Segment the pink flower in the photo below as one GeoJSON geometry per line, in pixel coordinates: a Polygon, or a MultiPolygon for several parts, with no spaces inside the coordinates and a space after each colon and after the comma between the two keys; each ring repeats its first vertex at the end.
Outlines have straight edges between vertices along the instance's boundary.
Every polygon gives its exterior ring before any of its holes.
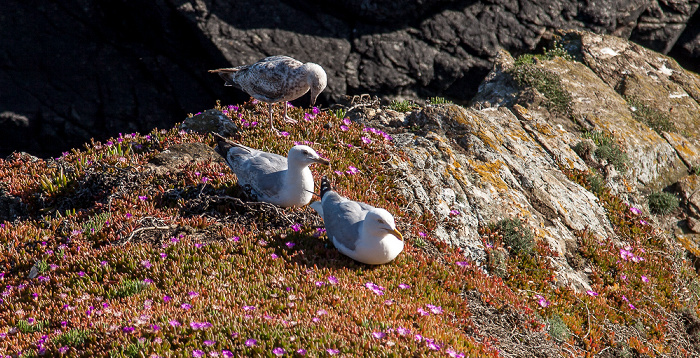
{"type": "Polygon", "coordinates": [[[401,283],[398,287],[402,289],[407,289],[411,287],[409,284],[401,283]]]}
{"type": "Polygon", "coordinates": [[[334,173],[338,175],[342,175],[345,174],[341,171],[335,170],[334,173]]]}
{"type": "Polygon", "coordinates": [[[322,281],[316,281],[315,284],[318,287],[320,287],[324,285],[326,283],[322,281]]]}
{"type": "Polygon", "coordinates": [[[345,125],[341,125],[340,128],[342,131],[346,131],[350,128],[345,125]]]}
{"type": "Polygon", "coordinates": [[[386,337],[386,333],[382,332],[374,332],[373,331],[372,336],[377,339],[382,339],[386,337]]]}
{"type": "Polygon", "coordinates": [[[544,307],[548,307],[550,304],[551,303],[542,296],[538,295],[535,297],[538,297],[538,301],[537,299],[539,305],[544,308],[544,307]]]}
{"type": "Polygon", "coordinates": [[[409,335],[411,333],[410,330],[402,327],[398,327],[396,330],[396,331],[399,335],[404,336],[409,335]]]}
{"type": "Polygon", "coordinates": [[[256,309],[256,307],[254,306],[244,306],[241,308],[245,311],[251,311],[256,309]]]}
{"type": "Polygon", "coordinates": [[[425,310],[421,307],[420,306],[417,310],[418,313],[422,316],[426,316],[430,314],[429,312],[425,310]]]}
{"type": "Polygon", "coordinates": [[[187,293],[191,300],[192,299],[199,296],[199,294],[198,293],[194,291],[191,291],[187,293]]]}
{"type": "Polygon", "coordinates": [[[160,253],[160,257],[163,259],[165,259],[168,255],[165,253],[160,253]]]}
{"type": "Polygon", "coordinates": [[[632,304],[630,303],[628,304],[630,308],[631,309],[633,310],[637,308],[632,304]]]}
{"type": "Polygon", "coordinates": [[[256,345],[257,344],[257,340],[251,338],[251,339],[246,340],[245,345],[249,347],[252,347],[256,345]]]}
{"type": "Polygon", "coordinates": [[[182,305],[181,303],[181,308],[185,310],[187,310],[191,309],[192,306],[190,304],[184,303],[182,305]]]}
{"type": "Polygon", "coordinates": [[[331,355],[335,355],[341,352],[337,349],[328,348],[330,349],[326,349],[326,353],[327,352],[331,355]]]}
{"type": "Polygon", "coordinates": [[[290,135],[288,132],[284,131],[283,131],[279,133],[280,135],[285,137],[290,135]]]}
{"type": "Polygon", "coordinates": [[[227,358],[231,358],[235,356],[234,355],[231,351],[227,350],[222,350],[222,356],[227,358]]]}
{"type": "Polygon", "coordinates": [[[346,125],[350,125],[352,123],[350,119],[349,118],[345,118],[344,117],[343,122],[346,125]]]}
{"type": "Polygon", "coordinates": [[[359,171],[356,167],[352,166],[349,166],[348,169],[349,170],[345,172],[352,175],[353,175],[358,173],[359,171]]]}
{"type": "Polygon", "coordinates": [[[306,355],[307,351],[305,349],[301,348],[297,350],[296,353],[303,356],[306,355]]]}
{"type": "Polygon", "coordinates": [[[382,295],[385,293],[383,292],[385,288],[381,286],[375,284],[371,282],[367,282],[365,285],[365,287],[371,290],[376,294],[378,295],[382,295]]]}
{"type": "Polygon", "coordinates": [[[419,334],[415,334],[414,336],[414,340],[417,342],[421,342],[423,340],[423,336],[419,334]]]}
{"type": "Polygon", "coordinates": [[[630,207],[630,211],[635,214],[637,215],[641,214],[641,210],[637,208],[633,207],[630,207]]]}
{"type": "Polygon", "coordinates": [[[323,309],[319,309],[316,313],[319,317],[320,316],[328,314],[328,312],[327,311],[323,309]]]}
{"type": "Polygon", "coordinates": [[[456,216],[461,214],[460,213],[458,210],[451,210],[450,213],[450,215],[456,216]]]}
{"type": "Polygon", "coordinates": [[[599,296],[598,295],[598,293],[594,291],[589,290],[585,292],[587,293],[587,294],[593,297],[599,296]]]}
{"type": "Polygon", "coordinates": [[[145,260],[141,261],[142,266],[143,266],[148,269],[151,268],[152,264],[148,260],[145,260]]]}
{"type": "Polygon", "coordinates": [[[167,295],[164,296],[163,297],[163,301],[167,302],[171,300],[173,298],[167,295]]]}
{"type": "Polygon", "coordinates": [[[280,347],[277,347],[273,349],[272,352],[275,356],[281,356],[285,354],[285,350],[284,349],[280,347]]]}
{"type": "Polygon", "coordinates": [[[334,276],[329,276],[328,279],[329,282],[334,285],[338,283],[338,279],[334,276]]]}
{"type": "Polygon", "coordinates": [[[424,232],[419,232],[419,234],[418,232],[419,236],[423,237],[427,237],[427,234],[424,232]]]}
{"type": "Polygon", "coordinates": [[[192,356],[196,358],[202,357],[204,356],[204,352],[196,349],[192,351],[192,356]]]}
{"type": "Polygon", "coordinates": [[[299,232],[301,228],[301,224],[297,223],[296,223],[291,227],[295,232],[299,232]]]}
{"type": "Polygon", "coordinates": [[[438,350],[440,350],[440,346],[436,344],[433,340],[428,341],[427,339],[426,342],[429,349],[437,351],[438,350]]]}
{"type": "Polygon", "coordinates": [[[295,243],[291,242],[286,242],[285,245],[290,249],[294,247],[295,245],[295,243]]]}
{"type": "Polygon", "coordinates": [[[650,280],[646,277],[648,276],[643,275],[642,274],[641,279],[644,283],[648,283],[649,281],[650,280]]]}
{"type": "Polygon", "coordinates": [[[202,343],[206,346],[211,346],[215,344],[217,342],[215,341],[210,340],[206,340],[202,343]]]}
{"type": "Polygon", "coordinates": [[[622,248],[619,250],[621,258],[626,261],[635,256],[629,251],[623,248],[622,248]]]}
{"type": "Polygon", "coordinates": [[[276,259],[280,257],[276,254],[274,252],[273,254],[272,252],[271,257],[272,259],[276,259]]]}
{"type": "Polygon", "coordinates": [[[369,144],[373,141],[370,138],[366,137],[361,137],[362,142],[366,144],[369,144]]]}
{"type": "Polygon", "coordinates": [[[427,306],[433,314],[441,314],[443,313],[443,309],[439,306],[432,305],[430,304],[426,304],[426,308],[427,306]]]}
{"type": "Polygon", "coordinates": [[[463,267],[465,267],[469,265],[468,262],[464,261],[459,261],[455,263],[457,265],[463,267]]]}

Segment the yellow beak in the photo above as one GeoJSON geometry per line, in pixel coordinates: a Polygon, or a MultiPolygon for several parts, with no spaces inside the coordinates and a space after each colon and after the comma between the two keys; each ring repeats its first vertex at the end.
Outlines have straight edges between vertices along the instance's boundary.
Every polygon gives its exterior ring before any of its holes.
{"type": "Polygon", "coordinates": [[[389,232],[398,238],[403,241],[404,240],[402,234],[396,229],[392,229],[394,230],[390,230],[389,232]]]}

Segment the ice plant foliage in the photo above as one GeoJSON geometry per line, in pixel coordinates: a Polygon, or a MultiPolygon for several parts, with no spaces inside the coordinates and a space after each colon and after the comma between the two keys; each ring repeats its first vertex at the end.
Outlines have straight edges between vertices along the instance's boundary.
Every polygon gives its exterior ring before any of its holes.
{"type": "MultiPolygon", "coordinates": [[[[333,163],[331,168],[312,167],[316,178],[328,174],[341,194],[388,209],[396,216],[400,231],[406,234],[406,249],[393,263],[369,269],[337,253],[309,208],[293,208],[274,213],[239,204],[230,198],[248,199],[227,167],[218,161],[192,161],[162,175],[144,168],[157,157],[180,145],[215,145],[212,137],[176,129],[124,134],[104,142],[92,141],[82,150],[73,150],[50,162],[17,153],[0,161],[2,191],[22,202],[27,215],[13,222],[0,223],[0,352],[21,356],[132,357],[342,356],[372,356],[499,357],[499,337],[485,337],[473,318],[479,305],[508,316],[519,334],[546,333],[546,321],[556,314],[572,333],[564,344],[573,356],[595,355],[620,343],[638,355],[662,356],[660,352],[688,351],[688,347],[667,343],[673,334],[663,312],[693,311],[691,294],[679,289],[697,282],[691,265],[669,262],[668,249],[640,213],[602,191],[601,198],[622,244],[581,231],[578,253],[590,269],[591,296],[556,284],[549,258],[556,254],[540,241],[531,255],[505,258],[501,277],[433,238],[434,218],[404,213],[408,204],[394,185],[396,173],[386,166],[396,152],[390,134],[323,111],[289,107],[289,114],[300,123],[284,125],[282,136],[256,123],[267,119],[267,105],[253,102],[217,108],[241,128],[239,140],[246,145],[283,154],[295,143],[308,143],[333,163]],[[613,336],[609,327],[636,321],[645,329],[644,336],[613,336]],[[433,249],[430,253],[414,245],[418,238],[433,249]],[[27,277],[36,263],[37,276],[27,277]]],[[[500,233],[486,229],[481,231],[487,252],[503,249],[500,233]]],[[[586,187],[585,176],[571,173],[571,177],[586,187]]],[[[460,220],[461,212],[453,210],[450,221],[460,220]]],[[[278,122],[282,107],[274,108],[278,122]]]]}

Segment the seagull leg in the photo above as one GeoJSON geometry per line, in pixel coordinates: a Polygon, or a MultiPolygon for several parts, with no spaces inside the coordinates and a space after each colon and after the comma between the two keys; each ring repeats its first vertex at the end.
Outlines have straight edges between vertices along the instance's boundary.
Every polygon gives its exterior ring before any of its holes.
{"type": "Polygon", "coordinates": [[[274,126],[273,122],[272,107],[273,104],[271,103],[269,103],[269,120],[271,129],[275,132],[279,134],[279,130],[277,130],[274,126]]]}
{"type": "Polygon", "coordinates": [[[284,118],[286,122],[291,123],[297,123],[297,120],[295,120],[291,118],[287,115],[287,102],[285,101],[283,101],[284,111],[284,118]]]}

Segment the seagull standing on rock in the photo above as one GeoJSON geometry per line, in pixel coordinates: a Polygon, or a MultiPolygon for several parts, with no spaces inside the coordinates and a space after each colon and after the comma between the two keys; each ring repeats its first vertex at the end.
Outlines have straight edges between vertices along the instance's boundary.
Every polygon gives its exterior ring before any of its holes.
{"type": "Polygon", "coordinates": [[[327,235],[331,240],[336,248],[343,254],[357,261],[367,264],[374,265],[385,264],[395,259],[405,247],[402,235],[396,228],[393,216],[386,209],[377,208],[361,202],[352,201],[341,196],[331,189],[328,179],[324,175],[321,185],[321,201],[315,201],[310,205],[323,219],[326,229],[327,235]]]}
{"type": "Polygon", "coordinates": [[[290,57],[284,56],[275,56],[265,58],[253,64],[230,68],[225,68],[210,70],[211,73],[217,73],[226,81],[224,86],[234,86],[246,92],[254,98],[269,105],[269,119],[271,128],[276,131],[272,117],[272,104],[279,102],[284,102],[284,118],[286,122],[296,123],[296,121],[287,116],[287,101],[297,99],[309,91],[311,95],[310,106],[314,106],[317,97],[325,88],[327,84],[327,75],[320,65],[309,62],[305,64],[290,57]]]}
{"type": "Polygon", "coordinates": [[[311,147],[303,145],[294,146],[289,150],[287,158],[279,155],[253,149],[226,139],[218,134],[213,133],[218,143],[215,149],[226,161],[228,165],[237,176],[239,185],[243,187],[249,187],[258,200],[284,207],[300,207],[308,204],[312,198],[314,187],[314,180],[308,165],[315,163],[330,165],[329,160],[320,157],[311,147]]]}

